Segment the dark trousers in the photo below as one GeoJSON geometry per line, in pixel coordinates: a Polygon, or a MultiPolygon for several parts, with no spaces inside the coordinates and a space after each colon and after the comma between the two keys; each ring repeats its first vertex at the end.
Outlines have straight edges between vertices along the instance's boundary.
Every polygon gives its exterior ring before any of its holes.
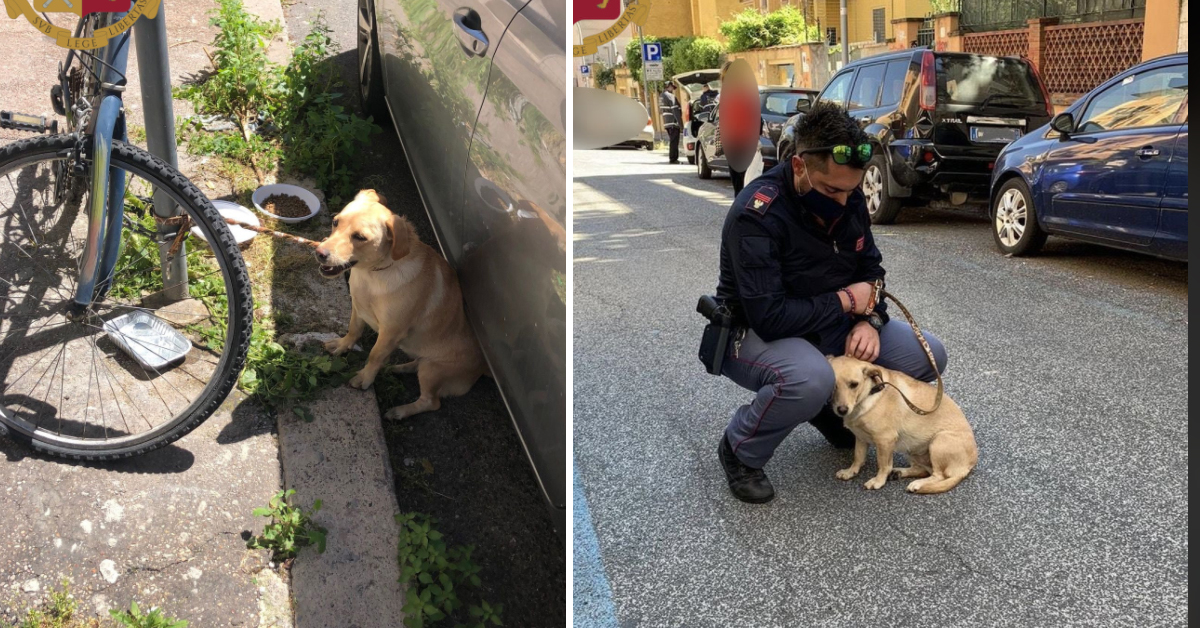
{"type": "MultiPolygon", "coordinates": [[[[738,349],[731,345],[722,369],[724,375],[742,387],[756,393],[754,400],[735,410],[725,432],[738,459],[752,468],[762,468],[771,458],[780,444],[798,426],[813,419],[829,403],[836,379],[825,355],[844,353],[845,338],[831,339],[828,347],[819,348],[800,338],[786,338],[765,343],[752,331],[747,331],[738,349]]],[[[875,363],[926,382],[937,378],[912,329],[907,323],[892,320],[880,331],[880,354],[875,363]]],[[[947,361],[946,349],[938,339],[927,332],[923,333],[933,352],[940,371],[944,371],[947,361]]]]}
{"type": "Polygon", "coordinates": [[[666,128],[669,138],[669,161],[672,165],[678,162],[679,156],[680,130],[678,126],[666,128]]]}
{"type": "Polygon", "coordinates": [[[734,196],[739,195],[745,184],[745,171],[739,172],[730,167],[730,175],[732,180],[734,196]]]}

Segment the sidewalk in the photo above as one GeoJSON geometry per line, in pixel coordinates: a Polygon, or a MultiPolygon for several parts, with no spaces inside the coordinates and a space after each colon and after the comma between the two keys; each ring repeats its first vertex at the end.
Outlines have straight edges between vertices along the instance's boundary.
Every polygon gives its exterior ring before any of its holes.
{"type": "MultiPolygon", "coordinates": [[[[297,627],[399,625],[402,599],[396,560],[395,495],[374,394],[343,388],[329,391],[310,406],[317,420],[307,424],[285,413],[278,420],[236,390],[216,414],[183,440],[145,456],[116,464],[89,465],[39,457],[9,441],[0,439],[0,528],[7,531],[0,549],[0,625],[18,621],[25,609],[38,605],[67,578],[82,614],[106,617],[110,608],[162,606],[166,615],[187,620],[196,628],[230,626],[291,627],[295,610],[297,627]],[[305,548],[287,572],[270,563],[269,552],[246,550],[246,537],[261,532],[265,519],[250,514],[283,487],[297,489],[298,503],[325,502],[315,520],[330,531],[325,555],[305,548]],[[350,608],[361,608],[372,615],[356,618],[350,608]]],[[[23,21],[0,16],[0,108],[50,116],[49,88],[66,53],[23,21]]],[[[210,67],[204,48],[216,31],[207,22],[216,0],[165,5],[173,84],[177,85],[210,67]]],[[[310,319],[318,308],[330,325],[345,329],[349,298],[342,282],[322,282],[321,288],[305,300],[277,294],[272,306],[293,302],[310,319]]],[[[224,198],[233,190],[203,158],[190,157],[180,148],[180,169],[213,198],[224,198]]],[[[126,107],[131,126],[143,125],[135,52],[130,62],[126,107]]],[[[246,0],[247,11],[284,22],[279,0],[246,0]]],[[[286,29],[272,46],[271,59],[286,60],[286,29]]],[[[176,100],[176,118],[191,113],[186,104],[176,100]]],[[[4,131],[0,145],[23,136],[4,131]]],[[[259,262],[251,277],[271,272],[259,262]]]]}

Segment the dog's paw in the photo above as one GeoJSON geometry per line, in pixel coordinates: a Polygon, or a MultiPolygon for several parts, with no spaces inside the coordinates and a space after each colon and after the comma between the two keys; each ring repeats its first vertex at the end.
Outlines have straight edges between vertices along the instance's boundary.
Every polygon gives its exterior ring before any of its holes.
{"type": "Polygon", "coordinates": [[[349,386],[353,388],[364,390],[368,389],[373,383],[374,377],[368,377],[361,371],[353,377],[348,383],[349,386]]]}
{"type": "Polygon", "coordinates": [[[407,414],[403,412],[401,407],[394,407],[386,412],[383,417],[387,420],[397,421],[406,418],[407,414]]]}
{"type": "Polygon", "coordinates": [[[886,479],[876,476],[864,483],[864,487],[869,490],[877,490],[883,487],[886,483],[886,479]]]}
{"type": "Polygon", "coordinates": [[[837,471],[835,475],[838,479],[846,481],[852,479],[858,475],[858,470],[848,468],[837,471]]]}
{"type": "Polygon", "coordinates": [[[334,339],[324,343],[324,347],[327,352],[335,356],[341,355],[347,352],[349,348],[343,346],[341,339],[334,339]]]}

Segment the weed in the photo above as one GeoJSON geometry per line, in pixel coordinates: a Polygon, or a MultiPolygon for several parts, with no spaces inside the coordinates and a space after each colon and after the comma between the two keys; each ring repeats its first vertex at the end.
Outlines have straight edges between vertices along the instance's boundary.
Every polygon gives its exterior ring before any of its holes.
{"type": "Polygon", "coordinates": [[[405,614],[405,625],[409,628],[421,628],[435,625],[447,619],[466,621],[469,628],[483,628],[489,625],[502,626],[502,605],[492,605],[481,599],[478,604],[465,605],[459,596],[470,587],[477,589],[482,584],[478,574],[481,569],[470,560],[474,546],[447,546],[441,533],[436,530],[437,520],[427,515],[418,513],[407,513],[395,516],[400,528],[398,555],[401,571],[400,581],[407,584],[406,600],[402,610],[405,614]]]}
{"type": "Polygon", "coordinates": [[[294,558],[299,548],[315,544],[319,553],[323,553],[326,546],[326,529],[315,525],[311,518],[321,509],[321,500],[316,500],[308,512],[291,505],[295,491],[290,489],[278,493],[272,497],[267,508],[257,508],[252,511],[255,516],[271,517],[271,522],[265,525],[263,535],[248,540],[247,547],[253,549],[270,549],[273,553],[273,560],[280,561],[294,558]]]}
{"type": "MultiPolygon", "coordinates": [[[[38,608],[28,609],[20,621],[19,628],[100,628],[99,620],[77,617],[77,603],[69,589],[69,581],[64,579],[59,590],[50,590],[49,595],[49,600],[38,608]]],[[[9,625],[0,621],[0,627],[9,625]]]]}
{"type": "Polygon", "coordinates": [[[337,205],[353,191],[353,164],[371,135],[380,127],[334,103],[341,95],[335,91],[341,87],[336,72],[326,59],[339,51],[330,35],[331,31],[319,14],[313,21],[312,29],[284,67],[268,61],[265,50],[279,28],[275,22],[264,22],[246,12],[240,0],[223,0],[211,22],[221,30],[214,41],[217,52],[213,55],[214,73],[203,81],[178,89],[176,95],[192,102],[198,112],[231,116],[237,123],[240,132],[200,133],[196,125],[180,127],[180,135],[192,153],[217,155],[253,167],[261,180],[263,171],[281,162],[284,169],[314,178],[318,187],[325,189],[331,205],[337,205]]]}
{"type": "Polygon", "coordinates": [[[148,613],[142,614],[135,600],[131,604],[130,611],[110,610],[110,616],[121,625],[127,628],[187,628],[189,622],[163,616],[161,609],[151,608],[148,613]]]}

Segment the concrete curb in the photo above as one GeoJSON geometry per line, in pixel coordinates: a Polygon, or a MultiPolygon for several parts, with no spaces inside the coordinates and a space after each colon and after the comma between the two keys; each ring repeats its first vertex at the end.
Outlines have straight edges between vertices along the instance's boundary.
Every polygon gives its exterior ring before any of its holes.
{"type": "Polygon", "coordinates": [[[322,500],[322,509],[313,519],[328,530],[328,545],[323,555],[310,548],[302,550],[290,570],[296,628],[366,628],[403,625],[404,588],[399,582],[397,551],[399,532],[394,515],[399,513],[381,420],[374,394],[345,387],[325,392],[307,406],[315,419],[308,424],[291,412],[279,413],[279,441],[285,488],[296,490],[297,505],[309,506],[316,499],[322,500]]]}

